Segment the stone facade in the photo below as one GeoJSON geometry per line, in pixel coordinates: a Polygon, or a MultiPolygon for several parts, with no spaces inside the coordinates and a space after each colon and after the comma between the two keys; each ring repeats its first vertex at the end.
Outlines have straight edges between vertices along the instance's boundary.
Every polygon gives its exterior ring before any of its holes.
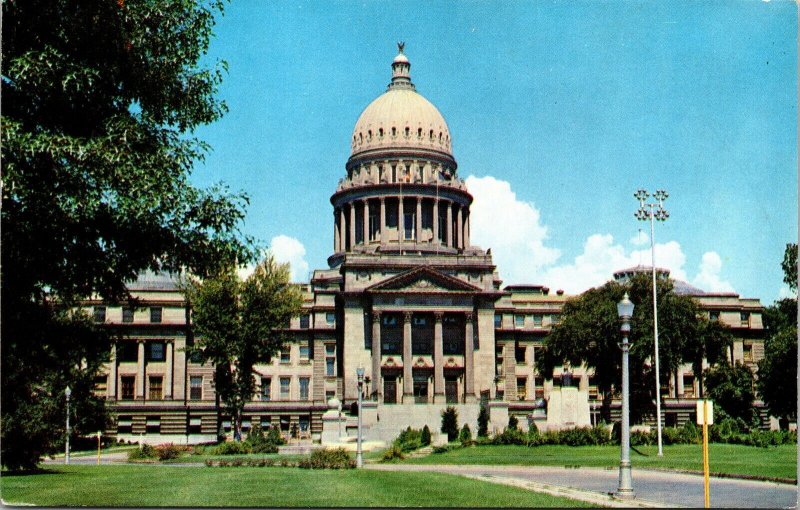
{"type": "MultiPolygon", "coordinates": [[[[279,427],[287,437],[322,439],[324,423],[342,429],[342,435],[353,435],[355,423],[351,410],[358,395],[356,368],[365,368],[368,439],[389,440],[403,427],[428,425],[438,431],[440,410],[447,405],[458,405],[461,417],[475,427],[479,401],[490,402],[492,430],[502,430],[510,414],[541,421],[554,384],[561,387],[564,368],[557,368],[553,380],[543,380],[534,367],[546,333],[556,324],[568,295],[537,285],[503,286],[489,253],[470,243],[470,195],[458,175],[447,123],[435,107],[417,92],[410,78],[410,63],[402,51],[392,62],[392,80],[386,91],[363,111],[354,129],[346,173],[333,195],[333,250],[326,269],[315,270],[309,283],[301,285],[304,295],[303,313],[290,323],[293,341],[269,363],[255,367],[260,391],[245,409],[244,430],[256,423],[279,427]],[[327,404],[341,401],[342,415],[327,404]]],[[[174,278],[146,273],[129,288],[143,308],[132,311],[90,300],[85,303],[88,311],[120,335],[105,377],[98,381],[97,391],[112,402],[118,418],[112,433],[121,438],[155,442],[196,442],[214,439],[217,426],[212,368],[189,360],[183,349],[193,341],[189,311],[174,278]]],[[[705,311],[729,325],[738,337],[729,356],[752,366],[764,355],[760,302],[730,294],[707,294],[683,284],[682,289],[696,296],[705,311]]],[[[666,422],[688,419],[698,387],[689,366],[670,379],[666,422]]],[[[569,366],[573,386],[590,400],[592,422],[596,419],[600,399],[590,370],[569,366]]],[[[325,428],[328,439],[340,434],[325,428]]],[[[618,279],[640,267],[615,274],[618,279]]],[[[579,422],[587,421],[582,408],[579,422]]]]}

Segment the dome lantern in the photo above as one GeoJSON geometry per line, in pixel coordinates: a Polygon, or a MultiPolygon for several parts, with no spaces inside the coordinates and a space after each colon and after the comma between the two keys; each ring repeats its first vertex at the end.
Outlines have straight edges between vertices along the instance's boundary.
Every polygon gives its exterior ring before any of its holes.
{"type": "Polygon", "coordinates": [[[392,80],[387,89],[387,90],[396,89],[407,89],[414,90],[415,88],[410,78],[410,62],[404,53],[405,42],[397,42],[399,53],[393,60],[392,65],[392,80]]]}

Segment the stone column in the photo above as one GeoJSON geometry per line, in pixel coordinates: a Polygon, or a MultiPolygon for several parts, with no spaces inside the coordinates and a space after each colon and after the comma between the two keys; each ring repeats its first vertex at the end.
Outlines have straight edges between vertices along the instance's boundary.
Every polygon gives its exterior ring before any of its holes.
{"type": "Polygon", "coordinates": [[[411,328],[412,312],[404,312],[403,315],[403,402],[413,402],[413,388],[412,357],[411,328]]]}
{"type": "Polygon", "coordinates": [[[463,241],[464,241],[463,236],[463,214],[462,212],[463,208],[460,204],[457,212],[456,229],[456,233],[457,237],[456,248],[464,248],[463,241]]]}
{"type": "Polygon", "coordinates": [[[443,336],[442,328],[443,312],[434,312],[435,323],[434,324],[434,387],[434,403],[445,403],[444,384],[444,374],[443,370],[444,366],[443,355],[443,336]]]}
{"type": "Polygon", "coordinates": [[[682,367],[679,367],[677,373],[676,388],[677,394],[677,398],[683,398],[685,389],[684,388],[684,372],[682,367]]]}
{"type": "Polygon", "coordinates": [[[475,403],[474,378],[474,328],[473,324],[474,316],[474,312],[467,312],[465,315],[465,356],[464,360],[465,388],[465,403],[475,403]]]}
{"type": "Polygon", "coordinates": [[[350,237],[350,241],[349,246],[351,250],[356,244],[356,210],[355,203],[351,202],[349,205],[350,214],[349,229],[350,237]]]}
{"type": "Polygon", "coordinates": [[[465,217],[464,222],[463,233],[464,239],[463,248],[468,248],[470,245],[470,212],[468,208],[465,211],[465,217]]]}
{"type": "Polygon", "coordinates": [[[172,340],[167,340],[165,347],[166,351],[165,364],[166,362],[164,381],[164,400],[171,400],[173,397],[173,352],[174,348],[172,340]]]}
{"type": "Polygon", "coordinates": [[[144,399],[145,391],[145,346],[144,341],[139,340],[138,343],[137,370],[136,391],[135,399],[139,400],[144,399]]]}
{"type": "Polygon", "coordinates": [[[405,226],[403,196],[402,198],[402,194],[398,199],[398,239],[401,244],[404,240],[405,226]]]}
{"type": "Polygon", "coordinates": [[[340,232],[339,236],[340,240],[340,251],[342,252],[347,251],[347,238],[346,240],[347,232],[346,226],[347,224],[346,219],[346,215],[343,207],[339,209],[340,213],[340,217],[339,228],[340,232]]]}
{"type": "Polygon", "coordinates": [[[422,198],[417,196],[416,209],[415,233],[416,239],[417,244],[422,241],[421,237],[422,231],[422,198]]]}
{"type": "Polygon", "coordinates": [[[381,333],[381,315],[379,311],[373,311],[371,315],[372,319],[372,382],[372,394],[377,401],[381,402],[382,391],[383,387],[381,373],[381,341],[380,337],[381,333]]]}
{"type": "Polygon", "coordinates": [[[432,227],[433,237],[432,242],[438,244],[439,242],[438,236],[439,236],[438,228],[439,226],[438,222],[439,218],[439,198],[435,198],[433,204],[433,208],[432,212],[433,220],[432,227]]]}
{"type": "Polygon", "coordinates": [[[504,352],[505,394],[504,401],[517,401],[516,382],[516,371],[515,348],[514,340],[510,342],[506,342],[504,346],[504,352]]]}
{"type": "Polygon", "coordinates": [[[118,368],[116,351],[117,353],[117,347],[114,343],[111,348],[110,361],[110,368],[109,383],[107,389],[107,398],[115,400],[118,398],[117,391],[118,368]]]}
{"type": "Polygon", "coordinates": [[[340,250],[340,245],[339,226],[337,221],[338,213],[338,209],[334,209],[334,253],[339,252],[340,250]]]}
{"type": "Polygon", "coordinates": [[[363,201],[363,243],[365,246],[369,244],[370,237],[369,222],[369,200],[365,198],[363,201]]]}
{"type": "Polygon", "coordinates": [[[447,234],[447,247],[453,247],[453,242],[452,211],[452,202],[448,202],[447,207],[447,222],[446,226],[447,234]]]}
{"type": "Polygon", "coordinates": [[[386,216],[386,206],[384,197],[380,197],[380,244],[385,246],[387,239],[386,216]]]}

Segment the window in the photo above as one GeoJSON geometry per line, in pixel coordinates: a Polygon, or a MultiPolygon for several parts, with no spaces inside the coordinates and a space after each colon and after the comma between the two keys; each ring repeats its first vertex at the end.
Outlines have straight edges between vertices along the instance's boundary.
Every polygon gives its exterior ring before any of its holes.
{"type": "Polygon", "coordinates": [[[415,239],[415,213],[405,212],[404,215],[404,239],[409,240],[415,239]]]}
{"type": "Polygon", "coordinates": [[[146,346],[147,346],[147,361],[165,361],[165,344],[162,342],[148,342],[146,346]]]}
{"type": "Polygon", "coordinates": [[[751,344],[743,344],[743,360],[747,362],[752,362],[753,360],[753,345],[751,344]]]}
{"type": "Polygon", "coordinates": [[[117,434],[130,434],[132,431],[132,417],[129,415],[119,415],[117,421],[117,434]]]}
{"type": "Polygon", "coordinates": [[[153,323],[161,323],[162,321],[162,308],[160,307],[150,307],[150,322],[153,323]]]}
{"type": "Polygon", "coordinates": [[[149,385],[148,398],[151,400],[161,400],[163,397],[163,376],[149,376],[149,385]]]}
{"type": "Polygon", "coordinates": [[[440,213],[440,214],[438,218],[438,231],[437,233],[438,237],[438,241],[444,241],[445,237],[446,218],[440,213]]]}
{"type": "Polygon", "coordinates": [[[684,390],[683,394],[684,398],[693,398],[695,394],[694,389],[694,382],[695,380],[694,375],[684,375],[683,378],[684,390]]]}
{"type": "Polygon", "coordinates": [[[280,363],[285,364],[286,364],[290,363],[291,359],[291,347],[289,346],[284,346],[281,348],[280,357],[280,363]]]}
{"type": "Polygon", "coordinates": [[[122,322],[125,323],[132,323],[134,319],[134,311],[132,308],[128,307],[123,307],[122,310],[122,322]]]}
{"type": "Polygon", "coordinates": [[[526,361],[526,346],[521,344],[517,343],[515,347],[515,359],[516,363],[520,364],[524,364],[526,361]]]}
{"type": "Polygon", "coordinates": [[[539,376],[534,376],[534,384],[535,398],[537,399],[544,398],[544,379],[539,376]]]}
{"type": "Polygon", "coordinates": [[[326,376],[336,376],[336,348],[334,344],[329,344],[325,346],[326,358],[325,357],[326,368],[326,376]]]}
{"type": "Polygon", "coordinates": [[[709,319],[712,321],[718,321],[720,317],[720,312],[718,311],[710,311],[709,314],[709,319]]]}
{"type": "Polygon", "coordinates": [[[326,396],[326,402],[334,398],[336,393],[335,390],[326,390],[325,394],[326,396]]]}
{"type": "Polygon", "coordinates": [[[402,322],[398,313],[383,313],[381,316],[381,328],[380,332],[381,340],[381,355],[398,355],[402,354],[403,336],[403,331],[402,322]]]}
{"type": "Polygon", "coordinates": [[[288,400],[290,396],[290,383],[291,379],[288,377],[280,377],[280,396],[282,400],[288,400]]]}
{"type": "Polygon", "coordinates": [[[303,329],[308,329],[310,324],[310,318],[308,314],[304,314],[300,316],[300,328],[303,329]]]}
{"type": "Polygon", "coordinates": [[[121,400],[131,400],[134,398],[135,378],[134,376],[121,376],[121,400]]]}
{"type": "Polygon", "coordinates": [[[146,416],[146,433],[151,434],[160,434],[160,416],[156,415],[152,416],[146,416]]]}
{"type": "MultiPolygon", "coordinates": [[[[463,355],[464,351],[466,336],[465,319],[463,314],[445,314],[443,318],[443,325],[442,329],[443,341],[443,355],[463,355]]],[[[469,340],[474,342],[474,338],[469,340]]]]}
{"type": "Polygon", "coordinates": [[[310,420],[308,416],[300,416],[299,419],[299,427],[301,432],[308,432],[310,428],[310,420]]]}
{"type": "Polygon", "coordinates": [[[93,315],[95,323],[105,323],[106,319],[106,306],[95,306],[93,309],[93,315]]]}
{"type": "Polygon", "coordinates": [[[534,314],[533,317],[534,327],[542,327],[543,323],[543,315],[539,314],[534,314]]]}
{"type": "Polygon", "coordinates": [[[494,319],[494,327],[497,328],[501,328],[502,326],[502,315],[500,314],[495,314],[494,319]]]}
{"type": "Polygon", "coordinates": [[[306,343],[301,343],[299,346],[299,357],[301,362],[308,362],[309,360],[309,345],[306,343]]]}
{"type": "Polygon", "coordinates": [[[136,342],[123,342],[118,344],[117,345],[117,360],[120,362],[138,362],[138,346],[136,342]]]}
{"type": "Polygon", "coordinates": [[[266,431],[267,430],[272,427],[272,421],[270,416],[262,416],[261,419],[261,428],[266,431]]]}
{"type": "Polygon", "coordinates": [[[369,240],[373,241],[378,239],[378,233],[380,228],[378,214],[370,212],[369,217],[369,240]]]}
{"type": "Polygon", "coordinates": [[[271,401],[271,387],[272,381],[270,377],[262,377],[261,380],[260,392],[260,396],[262,401],[271,401]]]}
{"type": "Polygon", "coordinates": [[[190,400],[202,400],[202,392],[203,376],[190,376],[190,400]]]}
{"type": "Polygon", "coordinates": [[[750,316],[750,312],[740,312],[740,315],[741,325],[749,325],[750,316]]]}
{"type": "Polygon", "coordinates": [[[524,327],[525,319],[524,315],[515,315],[514,318],[515,327],[518,328],[522,328],[524,327]]]}
{"type": "Polygon", "coordinates": [[[327,312],[326,315],[326,323],[329,325],[334,325],[335,323],[335,313],[333,312],[327,312]]]}
{"type": "Polygon", "coordinates": [[[300,377],[299,380],[300,400],[304,401],[309,400],[309,383],[310,379],[307,377],[300,377]]]}
{"type": "Polygon", "coordinates": [[[517,392],[518,400],[527,400],[527,377],[517,377],[517,392]]]}

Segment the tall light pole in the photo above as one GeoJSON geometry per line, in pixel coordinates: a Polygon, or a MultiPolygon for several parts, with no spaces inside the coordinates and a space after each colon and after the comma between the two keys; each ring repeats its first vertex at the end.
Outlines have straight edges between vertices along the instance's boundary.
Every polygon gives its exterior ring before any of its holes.
{"type": "Polygon", "coordinates": [[[622,406],[621,429],[621,445],[618,489],[616,493],[617,497],[629,499],[635,497],[632,485],[630,454],[629,398],[629,346],[628,337],[630,330],[630,322],[635,305],[630,301],[626,291],[622,301],[617,304],[618,315],[621,321],[622,342],[620,346],[622,351],[622,406]]]}
{"type": "Polygon", "coordinates": [[[364,381],[364,367],[357,367],[358,389],[358,417],[357,440],[356,468],[360,468],[363,467],[362,445],[362,392],[364,381]]]}
{"type": "Polygon", "coordinates": [[[65,464],[69,464],[70,460],[70,404],[71,390],[69,386],[65,387],[66,407],[66,432],[65,455],[65,464]]]}
{"type": "Polygon", "coordinates": [[[633,195],[641,204],[635,215],[638,220],[646,222],[649,218],[651,229],[651,253],[653,292],[654,343],[656,387],[656,412],[658,447],[658,456],[663,456],[661,417],[661,395],[659,361],[658,330],[657,301],[656,270],[654,244],[654,220],[665,221],[669,216],[668,211],[663,208],[663,203],[669,196],[665,190],[659,189],[652,195],[656,202],[646,203],[649,194],[645,189],[640,189],[633,195]]]}

